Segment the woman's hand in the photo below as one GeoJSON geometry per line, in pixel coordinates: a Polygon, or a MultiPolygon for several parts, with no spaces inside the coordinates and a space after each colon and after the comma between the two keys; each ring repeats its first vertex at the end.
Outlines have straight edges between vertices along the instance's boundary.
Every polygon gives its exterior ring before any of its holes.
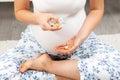
{"type": "Polygon", "coordinates": [[[71,38],[71,39],[66,42],[55,47],[55,52],[62,54],[69,54],[73,53],[76,49],[76,47],[77,49],[80,44],[80,42],[78,38],[76,37],[78,36],[75,36],[71,38]]]}
{"type": "Polygon", "coordinates": [[[55,15],[48,13],[35,13],[36,17],[36,21],[41,27],[44,31],[53,31],[60,30],[61,29],[59,25],[58,17],[55,16],[55,15]],[[56,23],[55,24],[51,26],[49,23],[50,20],[52,20],[56,23]]]}

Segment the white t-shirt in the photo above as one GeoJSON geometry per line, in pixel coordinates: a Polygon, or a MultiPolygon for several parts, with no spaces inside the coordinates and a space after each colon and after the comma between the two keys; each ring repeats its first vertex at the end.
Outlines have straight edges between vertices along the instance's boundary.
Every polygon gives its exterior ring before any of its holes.
{"type": "Polygon", "coordinates": [[[86,1],[87,0],[32,0],[34,8],[34,12],[52,13],[53,14],[57,16],[58,17],[63,18],[64,22],[64,25],[61,30],[55,31],[43,31],[40,27],[40,25],[29,25],[31,29],[31,31],[37,40],[42,46],[45,49],[50,52],[53,52],[54,51],[54,47],[60,44],[65,42],[71,38],[75,35],[77,34],[81,27],[86,17],[86,14],[84,9],[86,1]]]}

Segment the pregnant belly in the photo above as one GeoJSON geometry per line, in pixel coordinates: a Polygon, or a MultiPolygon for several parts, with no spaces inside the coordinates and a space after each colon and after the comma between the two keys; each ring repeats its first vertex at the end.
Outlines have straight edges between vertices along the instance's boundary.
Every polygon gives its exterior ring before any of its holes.
{"type": "Polygon", "coordinates": [[[39,25],[30,25],[30,26],[32,33],[40,44],[41,44],[43,48],[50,52],[54,52],[54,50],[55,46],[56,46],[65,42],[71,38],[77,33],[79,29],[75,30],[76,29],[72,28],[68,27],[70,28],[64,27],[60,30],[58,31],[43,31],[40,27],[39,25]]]}
{"type": "Polygon", "coordinates": [[[61,30],[55,31],[43,31],[40,27],[40,25],[29,25],[33,34],[37,40],[42,46],[43,48],[50,52],[54,52],[54,50],[55,46],[56,46],[65,42],[70,39],[75,35],[77,34],[81,27],[85,19],[85,15],[79,15],[77,16],[75,18],[75,16],[72,18],[70,18],[66,20],[64,25],[61,30]],[[79,17],[80,16],[82,17],[79,17]]]}

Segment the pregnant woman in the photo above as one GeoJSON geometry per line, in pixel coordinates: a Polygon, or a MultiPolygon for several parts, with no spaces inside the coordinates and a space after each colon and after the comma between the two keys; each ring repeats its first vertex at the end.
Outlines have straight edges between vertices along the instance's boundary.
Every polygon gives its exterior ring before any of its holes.
{"type": "Polygon", "coordinates": [[[26,23],[30,24],[25,31],[21,33],[21,38],[18,42],[15,47],[7,51],[2,55],[0,57],[0,80],[56,80],[54,79],[61,80],[120,80],[120,66],[119,68],[120,62],[120,52],[110,46],[103,43],[99,40],[93,32],[93,31],[102,18],[104,11],[104,0],[89,0],[90,6],[90,11],[88,15],[86,16],[85,10],[84,10],[86,2],[86,0],[32,0],[33,6],[33,10],[35,11],[30,11],[30,0],[15,0],[14,4],[15,10],[15,15],[18,20],[26,23]]]}

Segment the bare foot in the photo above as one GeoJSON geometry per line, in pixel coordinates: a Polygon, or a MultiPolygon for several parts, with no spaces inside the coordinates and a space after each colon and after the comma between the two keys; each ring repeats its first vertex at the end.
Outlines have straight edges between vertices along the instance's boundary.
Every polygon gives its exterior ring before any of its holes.
{"type": "Polygon", "coordinates": [[[52,60],[50,56],[47,54],[43,54],[38,57],[38,58],[30,60],[25,61],[21,66],[19,71],[22,73],[30,69],[34,70],[45,71],[45,68],[48,64],[49,66],[49,64],[52,60]]]}

